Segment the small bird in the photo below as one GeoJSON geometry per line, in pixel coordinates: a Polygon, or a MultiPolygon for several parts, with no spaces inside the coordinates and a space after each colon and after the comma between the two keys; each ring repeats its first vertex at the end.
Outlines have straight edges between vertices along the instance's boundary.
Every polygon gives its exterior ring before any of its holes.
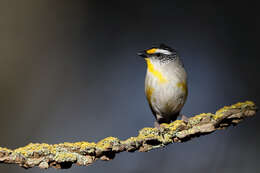
{"type": "MultiPolygon", "coordinates": [[[[160,128],[160,124],[165,123],[170,123],[171,121],[175,121],[180,114],[180,112],[184,105],[188,94],[187,81],[187,74],[185,70],[182,62],[176,51],[170,47],[163,44],[158,45],[160,46],[150,48],[143,51],[138,52],[138,55],[146,59],[147,65],[147,69],[145,81],[145,93],[150,107],[154,115],[156,120],[154,124],[156,128],[160,128]]],[[[187,116],[186,118],[183,114],[182,119],[187,122],[187,116]]]]}

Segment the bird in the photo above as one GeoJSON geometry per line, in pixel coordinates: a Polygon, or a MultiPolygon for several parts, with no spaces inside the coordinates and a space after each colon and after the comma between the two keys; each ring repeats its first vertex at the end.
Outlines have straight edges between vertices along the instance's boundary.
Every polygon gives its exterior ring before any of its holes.
{"type": "MultiPolygon", "coordinates": [[[[147,68],[145,80],[145,94],[150,107],[153,114],[155,117],[154,127],[159,128],[162,123],[169,123],[176,120],[180,113],[186,101],[188,95],[187,78],[187,74],[182,61],[176,50],[164,44],[159,44],[161,45],[154,46],[148,49],[142,50],[136,54],[144,58],[147,64],[147,68]]],[[[186,123],[188,120],[188,118],[182,114],[182,118],[186,123]]]]}

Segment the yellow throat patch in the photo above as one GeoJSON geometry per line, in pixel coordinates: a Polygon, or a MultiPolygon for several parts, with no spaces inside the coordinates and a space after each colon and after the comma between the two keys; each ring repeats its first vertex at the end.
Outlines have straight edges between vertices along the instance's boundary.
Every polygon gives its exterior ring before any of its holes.
{"type": "Polygon", "coordinates": [[[157,78],[159,82],[160,83],[165,83],[169,81],[164,77],[162,73],[154,68],[154,66],[149,58],[145,58],[145,59],[147,63],[147,67],[149,72],[153,74],[153,76],[157,78]]]}

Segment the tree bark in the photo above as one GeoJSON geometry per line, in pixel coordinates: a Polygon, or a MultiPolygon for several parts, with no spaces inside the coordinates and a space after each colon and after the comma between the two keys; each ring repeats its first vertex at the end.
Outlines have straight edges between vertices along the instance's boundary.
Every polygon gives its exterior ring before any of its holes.
{"type": "Polygon", "coordinates": [[[37,167],[46,169],[50,167],[59,168],[70,168],[73,163],[82,166],[86,166],[91,164],[98,159],[103,160],[110,160],[114,158],[116,153],[126,151],[131,152],[138,151],[143,152],[162,147],[175,142],[184,142],[198,136],[209,134],[219,129],[224,129],[229,126],[238,124],[246,118],[256,115],[257,107],[252,101],[247,101],[245,102],[240,102],[230,106],[226,106],[218,110],[215,114],[209,113],[204,113],[190,117],[187,123],[181,120],[177,120],[169,124],[162,124],[160,129],[147,127],[140,130],[138,136],[129,138],[125,140],[120,140],[115,137],[108,137],[96,143],[92,142],[81,142],[71,143],[67,142],[53,145],[42,143],[31,143],[24,147],[18,148],[13,150],[0,147],[0,163],[17,164],[22,167],[27,168],[37,167]]]}

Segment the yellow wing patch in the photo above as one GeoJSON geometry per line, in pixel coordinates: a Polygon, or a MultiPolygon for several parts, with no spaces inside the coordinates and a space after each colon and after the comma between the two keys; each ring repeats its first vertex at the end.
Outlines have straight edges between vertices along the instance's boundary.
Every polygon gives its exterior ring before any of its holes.
{"type": "Polygon", "coordinates": [[[145,59],[147,63],[148,68],[147,66],[149,72],[151,72],[155,78],[156,77],[158,79],[159,83],[165,83],[169,81],[163,76],[163,74],[161,72],[155,69],[153,64],[152,64],[150,59],[149,58],[145,58],[145,59]]]}
{"type": "Polygon", "coordinates": [[[151,103],[151,98],[154,91],[154,88],[153,88],[149,86],[146,88],[146,96],[149,103],[150,105],[151,103]]]}
{"type": "Polygon", "coordinates": [[[187,93],[188,89],[187,88],[187,84],[184,82],[178,82],[177,85],[177,87],[181,89],[184,93],[187,93]]]}
{"type": "Polygon", "coordinates": [[[153,49],[150,49],[146,51],[148,54],[152,54],[156,52],[157,49],[155,48],[151,48],[153,49]]]}

